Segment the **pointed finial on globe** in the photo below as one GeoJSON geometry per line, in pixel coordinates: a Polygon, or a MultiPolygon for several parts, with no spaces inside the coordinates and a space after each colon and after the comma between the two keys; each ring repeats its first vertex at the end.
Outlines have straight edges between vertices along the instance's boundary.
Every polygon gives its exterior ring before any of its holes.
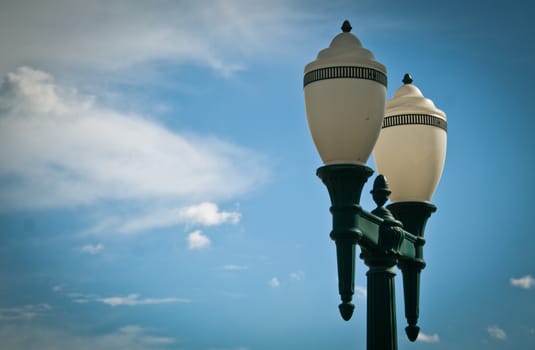
{"type": "Polygon", "coordinates": [[[405,84],[410,84],[414,81],[413,80],[410,74],[408,73],[407,72],[404,76],[404,77],[402,81],[405,84]]]}
{"type": "Polygon", "coordinates": [[[341,28],[344,33],[347,33],[351,31],[352,29],[350,22],[347,20],[346,19],[343,23],[342,27],[341,28]]]}

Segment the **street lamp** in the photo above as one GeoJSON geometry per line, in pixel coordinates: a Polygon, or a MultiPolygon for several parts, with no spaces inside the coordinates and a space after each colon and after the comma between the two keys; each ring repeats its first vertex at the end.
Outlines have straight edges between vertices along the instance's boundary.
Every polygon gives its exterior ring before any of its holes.
{"type": "Polygon", "coordinates": [[[417,325],[419,306],[420,272],[426,266],[423,258],[424,230],[427,219],[437,208],[429,202],[441,176],[445,159],[446,141],[446,114],[434,106],[433,102],[423,96],[408,74],[403,79],[404,83],[385,106],[387,81],[386,70],[351,32],[351,24],[345,20],[341,33],[334,38],[328,48],[320,51],[316,60],[305,66],[304,91],[307,120],[313,140],[324,165],[317,170],[317,174],[326,186],[330,195],[333,226],[330,236],[336,243],[339,290],[342,302],[339,307],[342,318],[349,321],[355,308],[351,302],[354,291],[356,244],[361,248],[360,256],[368,267],[367,278],[367,350],[397,349],[397,339],[393,267],[397,265],[403,273],[405,312],[407,321],[406,334],[411,341],[415,341],[420,330],[417,325]],[[373,150],[378,171],[389,179],[390,189],[383,175],[377,176],[371,192],[378,207],[370,213],[361,208],[360,199],[363,186],[374,171],[365,165],[373,150]],[[385,208],[384,205],[391,194],[392,203],[385,208]]]}

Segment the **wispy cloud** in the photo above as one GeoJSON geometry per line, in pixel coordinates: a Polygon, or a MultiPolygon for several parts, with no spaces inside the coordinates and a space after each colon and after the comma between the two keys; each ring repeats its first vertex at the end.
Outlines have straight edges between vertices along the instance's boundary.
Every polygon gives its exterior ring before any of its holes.
{"type": "Polygon", "coordinates": [[[99,243],[95,245],[88,244],[80,248],[80,251],[87,254],[94,255],[101,253],[104,249],[104,245],[100,243],[99,243]]]}
{"type": "Polygon", "coordinates": [[[489,325],[487,329],[488,334],[492,337],[499,340],[505,340],[507,339],[507,335],[505,331],[496,325],[489,325]]]}
{"type": "Polygon", "coordinates": [[[418,334],[417,341],[419,341],[427,343],[438,343],[440,340],[439,335],[435,333],[430,335],[421,332],[418,334]]]}
{"type": "Polygon", "coordinates": [[[208,67],[225,77],[232,76],[235,72],[245,69],[251,56],[261,56],[276,47],[279,53],[289,51],[292,46],[289,42],[283,51],[279,46],[295,36],[298,19],[303,17],[303,11],[291,10],[292,1],[273,0],[265,3],[236,0],[221,1],[211,0],[200,2],[179,1],[163,2],[148,6],[143,1],[115,2],[96,0],[88,2],[74,1],[50,0],[45,3],[32,3],[31,10],[26,2],[10,2],[3,7],[0,16],[0,45],[11,48],[3,52],[3,64],[0,69],[18,62],[38,62],[57,67],[77,67],[113,71],[122,70],[157,60],[181,64],[192,64],[208,67]],[[17,39],[25,45],[14,45],[12,33],[17,33],[17,39]]]}
{"type": "Polygon", "coordinates": [[[172,209],[152,210],[146,213],[139,213],[132,218],[118,219],[112,220],[108,219],[92,228],[88,230],[88,233],[97,233],[113,231],[113,232],[127,234],[145,231],[156,228],[160,228],[183,224],[189,226],[213,226],[225,224],[238,224],[242,215],[236,211],[228,211],[220,210],[217,204],[212,202],[203,202],[199,204],[172,209]]]}
{"type": "Polygon", "coordinates": [[[268,282],[268,285],[272,288],[278,288],[280,286],[280,282],[278,278],[276,277],[271,278],[268,282]]]}
{"type": "Polygon", "coordinates": [[[366,299],[367,297],[367,288],[363,286],[357,285],[355,287],[355,293],[357,297],[357,298],[362,299],[366,299]]]}
{"type": "Polygon", "coordinates": [[[119,328],[119,333],[126,334],[139,339],[143,343],[149,344],[164,345],[176,343],[176,339],[171,337],[163,337],[147,335],[147,331],[143,328],[139,326],[135,325],[130,325],[119,328]]]}
{"type": "Polygon", "coordinates": [[[51,310],[51,306],[43,303],[44,304],[30,304],[21,306],[4,308],[0,308],[0,321],[9,321],[30,320],[43,315],[50,310],[51,310]]]}
{"type": "Polygon", "coordinates": [[[519,278],[510,278],[510,284],[515,287],[526,289],[529,289],[535,286],[535,278],[534,278],[530,275],[526,275],[526,276],[519,278]]]}
{"type": "MultiPolygon", "coordinates": [[[[222,222],[238,222],[239,214],[235,212],[220,212],[211,201],[231,198],[248,191],[265,178],[266,168],[255,153],[212,137],[188,136],[177,133],[141,116],[123,113],[97,105],[91,97],[82,96],[74,90],[59,87],[48,73],[23,67],[7,75],[0,87],[0,196],[1,210],[43,208],[93,204],[102,200],[167,202],[196,201],[204,204],[195,210],[174,214],[204,224],[222,222]]],[[[137,225],[149,225],[151,221],[168,220],[164,213],[163,218],[148,217],[137,225]]]]}
{"type": "Polygon", "coordinates": [[[212,241],[199,230],[197,230],[188,234],[187,239],[189,249],[194,250],[199,250],[204,249],[210,246],[211,242],[212,241]]]}
{"type": "Polygon", "coordinates": [[[63,286],[53,286],[53,291],[70,299],[72,302],[80,304],[93,303],[101,303],[112,306],[129,306],[152,305],[172,303],[189,303],[193,301],[188,298],[167,297],[165,298],[141,298],[139,294],[133,293],[122,296],[109,296],[103,297],[96,294],[86,294],[73,291],[66,291],[63,286]]]}
{"type": "Polygon", "coordinates": [[[9,324],[4,326],[0,327],[0,339],[2,339],[2,347],[8,349],[23,349],[32,348],[62,350],[101,350],[118,349],[141,350],[159,350],[168,348],[177,342],[176,338],[155,334],[155,329],[148,329],[135,325],[129,325],[102,334],[82,335],[69,331],[67,326],[60,329],[49,328],[45,326],[9,324]]]}
{"type": "Polygon", "coordinates": [[[101,298],[96,299],[96,301],[112,306],[128,306],[151,305],[169,303],[189,303],[192,301],[189,299],[175,298],[148,298],[140,299],[139,294],[132,294],[125,296],[116,296],[101,298]]]}
{"type": "Polygon", "coordinates": [[[290,279],[294,281],[301,281],[305,279],[305,273],[302,271],[298,271],[290,273],[290,279]]]}
{"type": "Polygon", "coordinates": [[[249,268],[246,266],[238,265],[228,264],[223,266],[223,269],[229,271],[239,271],[246,270],[249,268]]]}

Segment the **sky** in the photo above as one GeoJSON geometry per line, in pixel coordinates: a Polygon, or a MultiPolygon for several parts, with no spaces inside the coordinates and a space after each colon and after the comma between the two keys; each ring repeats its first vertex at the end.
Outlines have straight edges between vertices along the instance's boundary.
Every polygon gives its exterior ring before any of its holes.
{"type": "MultiPolygon", "coordinates": [[[[406,340],[400,272],[396,279],[399,349],[532,349],[535,345],[535,239],[531,222],[535,164],[532,108],[535,76],[534,7],[529,1],[310,1],[298,0],[144,1],[0,0],[0,349],[33,349],[232,350],[365,348],[366,282],[364,263],[357,260],[354,317],[347,323],[339,317],[335,248],[329,237],[331,222],[328,193],[314,172],[322,164],[308,132],[303,101],[303,68],[337,35],[345,18],[352,22],[353,32],[388,70],[388,98],[399,87],[404,74],[410,72],[417,87],[448,115],[448,146],[444,173],[432,201],[439,209],[427,222],[425,254],[427,265],[422,274],[419,339],[413,344],[406,340]]],[[[363,192],[361,205],[371,212],[370,179],[363,192]]]]}

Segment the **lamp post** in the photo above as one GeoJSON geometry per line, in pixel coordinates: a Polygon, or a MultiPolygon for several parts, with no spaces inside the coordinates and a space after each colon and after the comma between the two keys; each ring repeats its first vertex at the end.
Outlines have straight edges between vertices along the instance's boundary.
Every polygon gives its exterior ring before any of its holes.
{"type": "Polygon", "coordinates": [[[339,307],[342,318],[349,321],[355,308],[351,302],[354,291],[356,245],[361,247],[360,256],[368,267],[367,280],[367,350],[397,350],[397,339],[394,286],[394,266],[399,266],[403,275],[405,314],[407,321],[406,334],[411,341],[415,341],[418,335],[420,272],[426,266],[423,258],[424,232],[426,221],[437,208],[429,202],[442,174],[446,147],[446,116],[412,84],[412,78],[407,74],[403,80],[404,85],[399,88],[385,107],[387,79],[386,70],[351,32],[351,25],[345,20],[341,32],[332,41],[329,47],[319,52],[317,59],[305,66],[304,91],[307,120],[313,140],[324,165],[317,170],[317,174],[326,186],[330,197],[333,222],[330,236],[336,243],[339,291],[342,302],[339,307]],[[364,185],[374,171],[365,165],[373,149],[377,170],[382,174],[376,177],[371,193],[377,206],[371,213],[360,207],[360,197],[364,185]],[[392,203],[384,207],[390,195],[392,203]]]}

